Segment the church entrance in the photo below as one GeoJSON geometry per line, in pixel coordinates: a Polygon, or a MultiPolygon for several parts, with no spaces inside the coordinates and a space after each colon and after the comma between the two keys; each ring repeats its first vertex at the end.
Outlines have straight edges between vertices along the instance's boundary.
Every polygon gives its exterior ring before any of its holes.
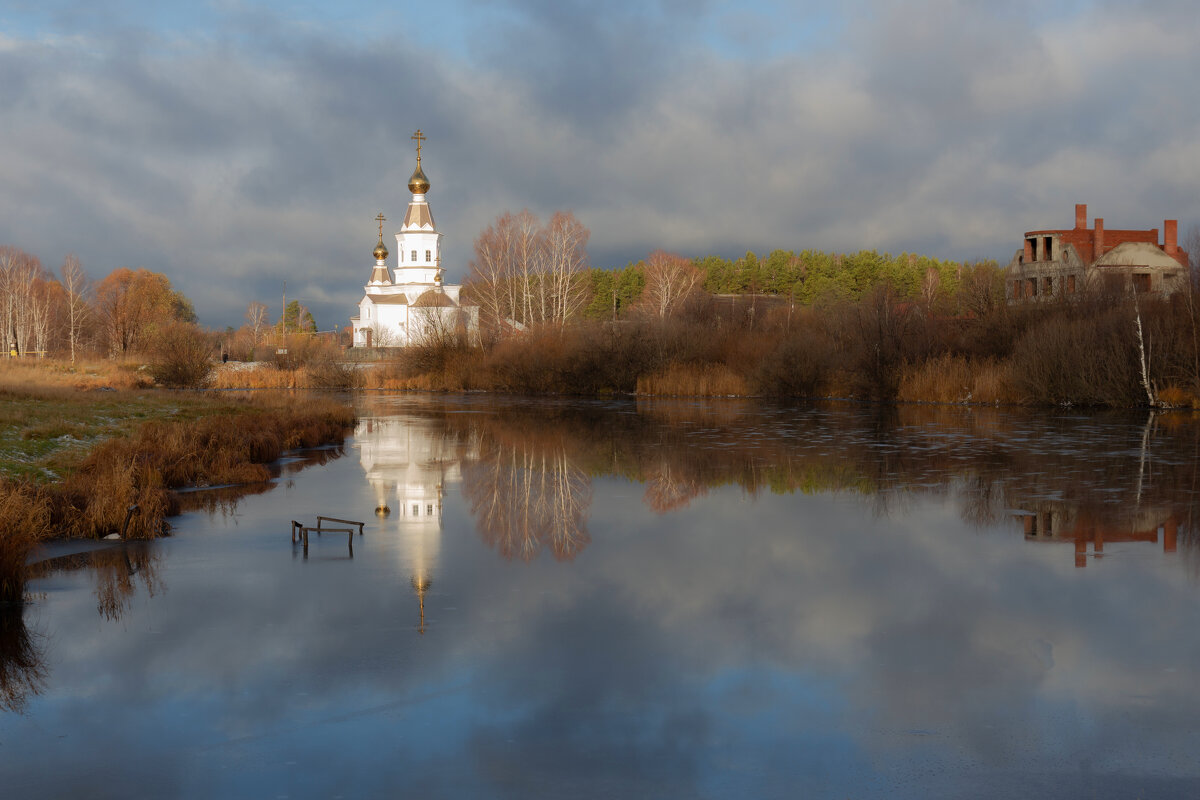
{"type": "Polygon", "coordinates": [[[373,346],[373,329],[367,328],[365,331],[365,346],[369,348],[373,346]]]}

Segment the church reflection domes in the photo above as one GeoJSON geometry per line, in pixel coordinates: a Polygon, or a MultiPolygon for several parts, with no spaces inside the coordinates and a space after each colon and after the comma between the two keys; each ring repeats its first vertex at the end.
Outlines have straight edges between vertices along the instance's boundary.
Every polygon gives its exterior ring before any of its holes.
{"type": "Polygon", "coordinates": [[[424,601],[437,569],[443,523],[442,516],[445,486],[461,481],[460,460],[470,452],[452,438],[439,435],[431,422],[414,417],[398,416],[376,417],[364,415],[355,431],[355,440],[360,452],[360,461],[374,494],[375,515],[388,521],[383,530],[397,535],[401,546],[399,552],[412,587],[418,598],[419,615],[418,632],[425,632],[424,601]]]}

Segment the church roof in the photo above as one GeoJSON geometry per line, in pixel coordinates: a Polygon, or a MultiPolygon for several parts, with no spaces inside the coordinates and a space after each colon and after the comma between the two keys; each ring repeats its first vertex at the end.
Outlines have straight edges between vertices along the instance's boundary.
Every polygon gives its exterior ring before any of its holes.
{"type": "Polygon", "coordinates": [[[375,304],[384,304],[407,305],[408,301],[407,297],[403,294],[398,294],[394,295],[369,295],[375,304]]]}
{"type": "Polygon", "coordinates": [[[429,205],[426,203],[419,203],[413,202],[409,204],[402,228],[407,229],[415,227],[419,228],[426,227],[434,229],[435,225],[429,205]]]}
{"type": "Polygon", "coordinates": [[[452,299],[447,296],[445,292],[439,289],[429,289],[417,298],[412,305],[415,307],[456,307],[456,303],[452,299]]]}

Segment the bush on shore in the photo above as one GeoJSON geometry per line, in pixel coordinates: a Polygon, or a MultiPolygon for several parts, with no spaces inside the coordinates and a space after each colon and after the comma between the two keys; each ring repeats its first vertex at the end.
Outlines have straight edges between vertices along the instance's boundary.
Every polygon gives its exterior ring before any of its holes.
{"type": "Polygon", "coordinates": [[[26,559],[39,541],[53,537],[100,537],[119,532],[127,538],[152,538],[167,531],[166,518],[179,510],[171,489],[189,486],[211,486],[260,482],[270,478],[266,465],[288,450],[340,442],[355,420],[354,412],[343,404],[318,398],[308,398],[279,405],[273,400],[252,404],[236,413],[190,420],[146,422],[131,435],[110,439],[94,447],[79,467],[61,483],[45,486],[0,479],[0,517],[7,525],[0,533],[0,599],[19,600],[23,591],[26,559]]]}

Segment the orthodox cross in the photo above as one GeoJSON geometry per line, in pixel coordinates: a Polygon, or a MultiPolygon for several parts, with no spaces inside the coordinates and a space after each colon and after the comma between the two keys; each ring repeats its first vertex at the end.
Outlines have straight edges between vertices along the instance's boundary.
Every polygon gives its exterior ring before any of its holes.
{"type": "Polygon", "coordinates": [[[418,129],[411,139],[417,142],[417,159],[419,163],[421,159],[421,148],[423,142],[427,137],[418,129]]]}
{"type": "Polygon", "coordinates": [[[382,240],[382,225],[386,218],[382,215],[381,211],[376,218],[375,218],[379,224],[379,236],[381,242],[382,240]]]}

